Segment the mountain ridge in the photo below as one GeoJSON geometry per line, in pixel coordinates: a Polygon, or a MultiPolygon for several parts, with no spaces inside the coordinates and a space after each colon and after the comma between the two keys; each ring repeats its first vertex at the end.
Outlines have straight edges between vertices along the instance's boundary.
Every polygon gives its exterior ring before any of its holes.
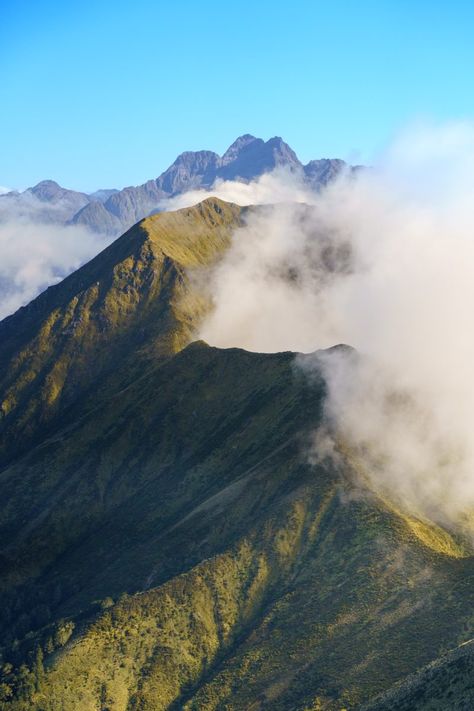
{"type": "MultiPolygon", "coordinates": [[[[238,236],[237,228],[251,210],[210,197],[194,207],[146,217],[85,266],[0,323],[0,401],[4,403],[0,425],[0,482],[3,494],[0,514],[0,710],[4,711],[222,711],[342,711],[374,702],[374,711],[386,711],[385,700],[404,698],[403,681],[431,662],[471,638],[474,565],[472,542],[460,540],[456,532],[402,510],[373,488],[362,466],[326,416],[327,385],[319,354],[253,353],[238,348],[220,349],[196,340],[201,319],[213,305],[196,287],[195,270],[209,270],[238,236]],[[312,378],[306,377],[305,362],[311,365],[312,378]]],[[[461,702],[469,685],[470,664],[448,666],[433,683],[421,671],[413,688],[427,691],[428,705],[418,707],[419,697],[408,694],[412,709],[429,709],[429,694],[441,689],[448,700],[452,670],[465,676],[456,682],[461,702]]],[[[352,352],[342,344],[324,352],[322,361],[352,352]]]]}
{"type": "Polygon", "coordinates": [[[303,165],[294,152],[279,136],[265,141],[250,134],[244,134],[236,139],[221,156],[212,151],[188,151],[181,153],[171,165],[155,180],[150,180],[138,186],[129,186],[119,190],[99,190],[89,195],[63,188],[51,180],[45,180],[21,193],[11,192],[0,196],[0,220],[20,218],[52,223],[82,225],[93,231],[117,236],[137,222],[158,209],[161,201],[193,189],[210,189],[217,180],[232,180],[249,182],[276,168],[282,167],[300,176],[302,180],[311,189],[318,191],[344,170],[353,170],[345,162],[338,159],[318,159],[303,165]]]}
{"type": "Polygon", "coordinates": [[[180,300],[180,294],[188,280],[187,272],[200,265],[208,266],[230,243],[231,233],[240,222],[244,209],[211,197],[194,207],[168,213],[161,213],[142,220],[85,265],[58,284],[50,287],[29,304],[0,322],[0,361],[4,375],[0,380],[3,396],[0,402],[0,433],[7,437],[9,447],[20,445],[36,418],[50,417],[47,413],[59,412],[61,402],[75,397],[75,390],[90,382],[89,360],[93,358],[97,374],[101,361],[106,371],[114,362],[114,342],[118,349],[138,348],[144,363],[150,358],[167,357],[188,339],[193,327],[193,318],[206,308],[205,302],[180,300]],[[34,402],[29,395],[35,382],[37,388],[34,402]],[[58,347],[62,356],[51,360],[51,355],[58,347]],[[166,302],[160,299],[160,293],[166,293],[166,302]],[[107,342],[109,355],[102,348],[107,342]],[[196,314],[189,311],[189,303],[196,314]]]}

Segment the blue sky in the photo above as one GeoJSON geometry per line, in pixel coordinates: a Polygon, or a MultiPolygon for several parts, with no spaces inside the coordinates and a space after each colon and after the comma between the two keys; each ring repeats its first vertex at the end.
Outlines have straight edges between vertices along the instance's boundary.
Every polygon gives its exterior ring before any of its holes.
{"type": "Polygon", "coordinates": [[[319,157],[341,157],[354,162],[368,162],[398,128],[419,117],[437,121],[471,118],[474,114],[473,70],[474,66],[474,2],[455,0],[326,0],[249,1],[177,0],[173,2],[105,0],[0,0],[0,185],[22,188],[49,177],[68,187],[84,190],[138,184],[161,173],[181,151],[207,148],[222,153],[238,135],[249,132],[265,138],[280,134],[304,161],[319,157]]]}

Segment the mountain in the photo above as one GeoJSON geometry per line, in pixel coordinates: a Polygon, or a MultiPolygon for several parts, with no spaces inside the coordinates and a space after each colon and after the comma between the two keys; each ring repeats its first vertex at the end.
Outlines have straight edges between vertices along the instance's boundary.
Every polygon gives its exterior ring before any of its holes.
{"type": "Polygon", "coordinates": [[[34,222],[59,224],[66,223],[91,200],[85,193],[64,189],[52,180],[45,180],[21,193],[13,191],[0,195],[0,223],[11,219],[20,220],[26,220],[34,222]]]}
{"type": "Polygon", "coordinates": [[[448,709],[455,711],[465,711],[474,708],[474,659],[473,640],[469,640],[441,657],[407,678],[364,708],[364,711],[391,711],[395,709],[399,711],[411,711],[415,709],[422,711],[444,711],[448,709]]]}
{"type": "Polygon", "coordinates": [[[128,379],[133,371],[139,372],[160,357],[168,356],[190,339],[194,319],[205,306],[199,302],[180,300],[179,295],[186,287],[190,271],[201,263],[208,265],[230,242],[231,232],[239,222],[243,208],[216,200],[208,200],[195,207],[174,213],[163,213],[140,222],[91,261],[58,284],[50,287],[31,303],[0,323],[0,435],[4,434],[0,451],[24,447],[24,442],[39,424],[43,425],[60,412],[79,395],[87,392],[108,374],[120,382],[122,375],[128,379]],[[197,314],[189,311],[192,305],[197,314]]]}
{"type": "Polygon", "coordinates": [[[343,161],[330,159],[312,160],[306,166],[301,163],[292,149],[278,136],[265,141],[246,133],[233,142],[222,157],[210,151],[185,152],[179,155],[175,162],[156,179],[135,187],[127,187],[122,190],[100,190],[88,195],[64,189],[52,181],[45,181],[21,193],[8,193],[0,196],[0,221],[19,217],[33,221],[79,224],[97,232],[117,236],[143,218],[158,210],[161,201],[193,189],[211,189],[216,180],[251,181],[277,168],[283,168],[299,176],[316,192],[348,167],[343,161]]]}
{"type": "MultiPolygon", "coordinates": [[[[371,703],[379,711],[398,706],[376,706],[412,677],[425,679],[423,668],[471,637],[474,563],[471,543],[428,520],[420,520],[371,489],[360,465],[338,433],[333,433],[337,456],[330,457],[324,444],[326,383],[316,355],[262,354],[235,349],[217,349],[194,339],[202,316],[213,306],[196,285],[229,246],[233,230],[251,210],[210,198],[192,208],[154,215],[137,224],[85,266],[0,323],[1,402],[0,475],[3,495],[0,516],[0,602],[1,652],[0,709],[11,711],[63,711],[254,710],[290,711],[356,709],[371,703]],[[311,361],[314,377],[309,381],[297,362],[311,361]]],[[[447,664],[447,673],[462,698],[463,683],[453,677],[464,669],[447,664]]],[[[355,357],[351,349],[340,344],[324,356],[355,357]]]]}
{"type": "Polygon", "coordinates": [[[119,191],[116,189],[100,189],[88,195],[90,201],[95,201],[104,202],[112,195],[119,191]]]}
{"type": "MultiPolygon", "coordinates": [[[[157,209],[160,201],[194,189],[211,189],[216,180],[228,180],[249,182],[277,168],[284,168],[294,173],[300,174],[312,189],[317,190],[336,177],[347,166],[343,161],[326,159],[310,162],[307,166],[303,166],[292,149],[279,136],[266,141],[247,134],[238,138],[221,157],[216,153],[209,151],[186,152],[181,154],[171,166],[154,181],[149,181],[142,186],[126,188],[114,194],[104,204],[104,209],[119,220],[122,228],[126,228],[157,209]]],[[[72,220],[74,224],[85,224],[95,229],[103,223],[91,218],[93,208],[91,204],[84,207],[72,220]]]]}
{"type": "Polygon", "coordinates": [[[299,171],[302,166],[293,150],[280,137],[275,137],[265,142],[261,139],[246,134],[235,141],[221,159],[217,177],[226,180],[239,180],[250,181],[263,174],[280,167],[286,168],[293,172],[299,171]]]}

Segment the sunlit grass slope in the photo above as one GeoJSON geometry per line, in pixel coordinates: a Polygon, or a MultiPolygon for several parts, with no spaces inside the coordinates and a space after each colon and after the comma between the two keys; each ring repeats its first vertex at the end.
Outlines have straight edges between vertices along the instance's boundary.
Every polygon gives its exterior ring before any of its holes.
{"type": "MultiPolygon", "coordinates": [[[[112,374],[119,383],[124,372],[127,383],[131,372],[141,372],[148,362],[171,355],[188,343],[198,320],[206,306],[197,296],[183,299],[191,269],[211,265],[229,245],[232,230],[240,223],[242,208],[214,199],[208,199],[194,207],[150,217],[137,224],[90,262],[57,285],[49,288],[31,303],[0,323],[0,432],[4,435],[0,444],[0,457],[25,446],[24,440],[34,436],[36,430],[86,393],[88,388],[102,385],[105,377],[112,374]]],[[[113,387],[107,380],[106,390],[113,387]]]]}

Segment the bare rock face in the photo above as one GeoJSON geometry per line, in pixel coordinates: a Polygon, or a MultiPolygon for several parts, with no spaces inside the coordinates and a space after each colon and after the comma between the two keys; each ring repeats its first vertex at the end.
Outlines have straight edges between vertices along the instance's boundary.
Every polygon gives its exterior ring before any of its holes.
{"type": "Polygon", "coordinates": [[[121,221],[111,211],[106,208],[102,202],[97,201],[93,201],[88,203],[75,214],[70,221],[70,224],[80,224],[88,227],[91,231],[114,236],[121,230],[121,221]]]}
{"type": "Polygon", "coordinates": [[[318,160],[313,160],[304,166],[304,172],[306,180],[313,189],[318,190],[325,186],[337,177],[340,173],[349,168],[345,162],[339,159],[320,159],[318,160]]]}
{"type": "Polygon", "coordinates": [[[221,159],[216,153],[208,151],[200,151],[196,152],[183,152],[170,167],[156,180],[156,185],[167,195],[176,195],[190,189],[211,185],[215,178],[217,169],[220,164],[221,159]]]}

